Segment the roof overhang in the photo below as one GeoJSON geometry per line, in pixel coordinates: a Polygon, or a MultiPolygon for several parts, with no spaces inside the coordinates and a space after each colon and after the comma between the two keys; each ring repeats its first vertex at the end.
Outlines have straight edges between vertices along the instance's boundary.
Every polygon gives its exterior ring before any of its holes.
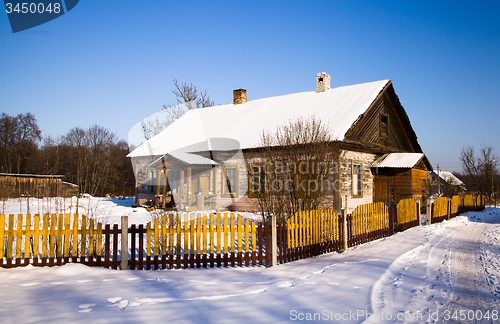
{"type": "Polygon", "coordinates": [[[383,156],[372,163],[372,167],[377,168],[412,168],[420,162],[426,156],[422,153],[390,153],[383,156]]]}

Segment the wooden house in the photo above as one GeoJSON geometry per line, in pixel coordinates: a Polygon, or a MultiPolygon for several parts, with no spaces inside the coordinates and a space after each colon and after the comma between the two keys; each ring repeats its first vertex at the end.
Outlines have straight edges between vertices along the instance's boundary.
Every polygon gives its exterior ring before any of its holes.
{"type": "Polygon", "coordinates": [[[244,211],[252,211],[251,187],[244,161],[255,157],[253,153],[258,150],[262,132],[274,132],[279,127],[300,116],[305,117],[313,115],[329,127],[340,147],[338,171],[332,181],[339,184],[336,188],[331,208],[337,209],[344,208],[349,212],[359,205],[379,201],[396,201],[405,198],[427,199],[427,171],[433,169],[423,153],[409,119],[396,94],[391,80],[384,80],[330,89],[330,75],[320,72],[316,77],[316,91],[312,91],[247,101],[245,89],[234,90],[234,103],[189,111],[157,135],[141,145],[129,154],[136,174],[137,201],[141,203],[148,201],[162,207],[172,207],[184,210],[209,209],[230,209],[244,211]]]}
{"type": "Polygon", "coordinates": [[[427,175],[428,179],[429,195],[433,195],[435,194],[442,195],[450,197],[454,195],[463,193],[466,189],[465,184],[459,179],[450,171],[435,170],[433,171],[429,171],[427,175]]]}

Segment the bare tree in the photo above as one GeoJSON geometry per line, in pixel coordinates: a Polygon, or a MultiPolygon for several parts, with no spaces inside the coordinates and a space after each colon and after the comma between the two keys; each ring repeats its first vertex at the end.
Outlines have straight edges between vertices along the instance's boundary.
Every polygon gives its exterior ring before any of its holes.
{"type": "Polygon", "coordinates": [[[67,132],[69,133],[63,137],[63,142],[66,147],[66,158],[72,157],[66,169],[66,173],[71,174],[71,181],[77,184],[78,186],[79,193],[86,192],[87,190],[89,163],[89,159],[88,144],[86,134],[86,130],[76,127],[67,132]]]}
{"type": "Polygon", "coordinates": [[[112,147],[117,141],[115,134],[103,127],[96,125],[92,125],[87,132],[87,141],[90,149],[91,165],[90,194],[95,195],[101,187],[105,187],[107,181],[110,168],[111,158],[111,151],[112,147]]]}
{"type": "Polygon", "coordinates": [[[152,118],[142,122],[142,126],[143,134],[146,139],[149,139],[160,132],[183,115],[189,110],[213,106],[216,105],[210,98],[206,90],[198,92],[197,88],[192,83],[180,82],[176,79],[173,80],[175,89],[172,91],[176,97],[177,103],[172,105],[163,105],[163,108],[160,112],[161,115],[155,114],[152,118]]]}
{"type": "Polygon", "coordinates": [[[273,133],[263,132],[259,148],[253,153],[247,156],[246,164],[250,185],[249,192],[250,196],[256,197],[259,210],[263,216],[275,214],[281,222],[299,211],[312,210],[330,206],[333,198],[334,184],[339,154],[339,142],[334,139],[329,128],[316,118],[312,116],[307,119],[300,117],[280,127],[273,133]]]}
{"type": "Polygon", "coordinates": [[[2,163],[0,167],[0,171],[10,173],[29,173],[32,169],[32,162],[38,149],[38,143],[41,139],[41,132],[38,127],[36,120],[33,114],[29,113],[23,114],[19,114],[15,117],[2,113],[0,120],[0,154],[2,163]]]}
{"type": "Polygon", "coordinates": [[[493,152],[494,148],[490,146],[481,146],[479,156],[476,157],[473,146],[464,146],[462,149],[460,158],[464,172],[464,181],[468,189],[472,191],[478,191],[482,194],[486,194],[489,193],[490,197],[493,193],[494,187],[494,177],[498,172],[497,168],[499,159],[493,152]]]}

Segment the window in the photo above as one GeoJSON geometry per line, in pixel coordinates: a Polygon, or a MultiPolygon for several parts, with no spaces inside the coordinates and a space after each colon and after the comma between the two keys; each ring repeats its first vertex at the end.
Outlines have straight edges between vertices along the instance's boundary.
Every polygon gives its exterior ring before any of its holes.
{"type": "Polygon", "coordinates": [[[147,192],[148,194],[152,194],[156,193],[156,180],[157,172],[154,170],[149,170],[149,177],[148,181],[147,192]]]}
{"type": "Polygon", "coordinates": [[[233,198],[238,196],[239,186],[239,173],[238,166],[232,165],[234,166],[222,166],[222,192],[223,196],[233,198]]]}
{"type": "Polygon", "coordinates": [[[380,117],[380,136],[383,137],[387,137],[388,135],[388,115],[386,114],[381,114],[380,117]]]}
{"type": "Polygon", "coordinates": [[[251,197],[255,197],[260,194],[265,194],[266,192],[266,185],[265,168],[262,166],[252,166],[252,171],[249,180],[249,196],[251,197]]]}
{"type": "Polygon", "coordinates": [[[177,194],[179,193],[180,183],[180,170],[178,169],[169,169],[167,172],[167,184],[168,182],[167,192],[171,192],[173,194],[177,194]]]}
{"type": "Polygon", "coordinates": [[[352,165],[352,196],[355,197],[362,197],[362,188],[363,184],[362,179],[362,164],[359,162],[353,162],[352,165]]]}

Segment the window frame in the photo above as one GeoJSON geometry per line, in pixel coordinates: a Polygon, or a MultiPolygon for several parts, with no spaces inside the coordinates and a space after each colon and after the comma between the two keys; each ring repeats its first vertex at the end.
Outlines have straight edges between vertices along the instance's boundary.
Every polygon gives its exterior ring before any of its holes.
{"type": "Polygon", "coordinates": [[[387,138],[389,135],[389,115],[385,113],[381,113],[379,119],[379,131],[380,137],[385,138],[387,138]],[[384,117],[386,121],[385,122],[383,121],[384,117]]]}
{"type": "Polygon", "coordinates": [[[265,167],[261,165],[255,165],[251,164],[252,170],[248,179],[248,194],[250,198],[256,198],[262,195],[267,195],[267,189],[266,191],[267,181],[265,167]],[[258,190],[254,190],[254,186],[255,184],[254,179],[257,179],[259,186],[258,190]]]}
{"type": "Polygon", "coordinates": [[[351,162],[351,196],[354,198],[362,198],[363,196],[363,161],[353,160],[351,162]],[[354,185],[355,181],[354,176],[355,174],[357,175],[356,184],[357,191],[356,195],[354,192],[354,185]],[[355,173],[355,169],[356,168],[358,168],[358,173],[355,173]]]}
{"type": "Polygon", "coordinates": [[[239,181],[240,183],[239,174],[239,165],[235,164],[229,164],[227,165],[223,165],[222,167],[221,178],[221,197],[226,198],[238,198],[239,196],[239,181]],[[227,189],[228,189],[226,185],[227,181],[227,174],[228,170],[235,170],[235,190],[232,192],[228,192],[227,189]]]}

